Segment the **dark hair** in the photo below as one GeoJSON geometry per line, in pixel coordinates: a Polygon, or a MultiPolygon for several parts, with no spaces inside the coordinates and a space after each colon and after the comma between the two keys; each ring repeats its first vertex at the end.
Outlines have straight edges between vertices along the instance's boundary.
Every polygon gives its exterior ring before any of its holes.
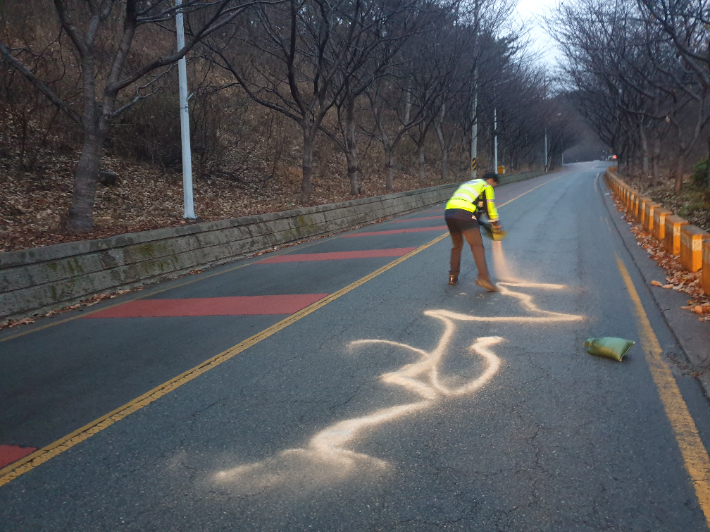
{"type": "Polygon", "coordinates": [[[497,185],[499,182],[499,176],[497,173],[493,172],[488,172],[483,176],[483,180],[486,180],[490,179],[494,180],[497,185]]]}

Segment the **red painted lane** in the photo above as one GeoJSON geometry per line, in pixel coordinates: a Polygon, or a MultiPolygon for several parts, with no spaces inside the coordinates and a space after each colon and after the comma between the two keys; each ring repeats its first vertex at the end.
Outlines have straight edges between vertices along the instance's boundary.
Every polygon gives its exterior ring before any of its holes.
{"type": "Polygon", "coordinates": [[[136,300],[84,317],[84,319],[109,318],[167,317],[200,316],[257,315],[284,314],[292,314],[306,307],[327,296],[329,294],[304,294],[296,295],[241,296],[237,297],[136,300]]]}
{"type": "Polygon", "coordinates": [[[448,231],[448,227],[445,225],[441,226],[437,226],[420,228],[414,228],[395,230],[376,231],[357,233],[353,234],[343,235],[343,237],[358,237],[363,236],[382,235],[386,235],[404,233],[424,232],[429,231],[448,231]]]}
{"type": "Polygon", "coordinates": [[[402,256],[416,249],[416,247],[407,247],[405,248],[396,248],[376,250],[336,252],[305,254],[293,254],[277,256],[258,262],[261,264],[295,262],[322,261],[325,260],[341,260],[361,258],[384,257],[397,257],[402,256]]]}
{"type": "Polygon", "coordinates": [[[407,222],[420,221],[436,219],[441,219],[441,216],[433,216],[429,217],[413,218],[410,219],[396,220],[391,223],[403,223],[407,222]]]}
{"type": "Polygon", "coordinates": [[[7,445],[0,445],[0,469],[28,455],[37,450],[37,448],[29,447],[23,447],[7,445]]]}

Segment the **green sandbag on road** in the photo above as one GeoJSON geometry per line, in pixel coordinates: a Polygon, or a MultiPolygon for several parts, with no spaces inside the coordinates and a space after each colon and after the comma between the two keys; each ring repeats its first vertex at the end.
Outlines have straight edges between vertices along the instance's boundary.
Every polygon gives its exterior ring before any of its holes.
{"type": "Polygon", "coordinates": [[[599,338],[591,338],[587,339],[584,345],[589,353],[596,356],[610,358],[620,362],[630,348],[635,342],[620,338],[610,337],[603,337],[599,338]]]}

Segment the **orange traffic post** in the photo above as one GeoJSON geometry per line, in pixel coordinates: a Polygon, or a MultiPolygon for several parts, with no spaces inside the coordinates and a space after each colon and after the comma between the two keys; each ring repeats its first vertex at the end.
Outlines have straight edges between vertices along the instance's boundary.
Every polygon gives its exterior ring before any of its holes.
{"type": "Polygon", "coordinates": [[[696,272],[702,268],[702,254],[703,242],[710,239],[710,234],[694,225],[686,225],[681,228],[680,262],[682,266],[690,272],[696,272]]]}
{"type": "Polygon", "coordinates": [[[644,204],[644,208],[643,225],[644,229],[653,235],[654,223],[654,214],[655,210],[661,206],[657,203],[652,201],[644,204]]]}
{"type": "Polygon", "coordinates": [[[687,225],[687,221],[675,215],[669,215],[671,216],[666,216],[665,225],[664,246],[667,252],[672,255],[677,256],[680,254],[681,240],[681,230],[682,226],[687,225]]]}
{"type": "Polygon", "coordinates": [[[637,219],[643,227],[645,218],[645,207],[646,203],[652,202],[652,198],[641,196],[638,203],[639,203],[638,210],[637,219]]]}
{"type": "Polygon", "coordinates": [[[638,193],[633,189],[629,189],[629,193],[627,199],[627,206],[629,210],[633,212],[635,200],[638,196],[638,193]]]}
{"type": "Polygon", "coordinates": [[[672,212],[662,207],[659,207],[654,210],[653,217],[654,222],[653,225],[653,235],[658,241],[664,242],[665,236],[665,221],[666,217],[672,215],[672,212]]]}
{"type": "Polygon", "coordinates": [[[632,196],[630,208],[631,213],[634,218],[637,218],[638,212],[639,200],[639,196],[637,193],[633,193],[632,196]]]}
{"type": "Polygon", "coordinates": [[[703,243],[702,260],[703,268],[702,266],[701,286],[705,294],[706,295],[710,296],[710,240],[707,240],[703,243]]]}

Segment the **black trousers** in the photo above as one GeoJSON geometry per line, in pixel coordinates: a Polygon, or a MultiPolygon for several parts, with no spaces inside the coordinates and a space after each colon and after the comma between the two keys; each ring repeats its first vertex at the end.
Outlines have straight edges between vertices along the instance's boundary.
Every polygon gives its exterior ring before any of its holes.
{"type": "Polygon", "coordinates": [[[460,270],[460,265],[464,239],[470,246],[478,272],[478,279],[490,280],[490,276],[488,270],[485,257],[485,253],[478,223],[476,219],[466,220],[451,218],[446,218],[446,222],[449,230],[453,245],[451,250],[450,269],[450,273],[458,274],[460,270]]]}

